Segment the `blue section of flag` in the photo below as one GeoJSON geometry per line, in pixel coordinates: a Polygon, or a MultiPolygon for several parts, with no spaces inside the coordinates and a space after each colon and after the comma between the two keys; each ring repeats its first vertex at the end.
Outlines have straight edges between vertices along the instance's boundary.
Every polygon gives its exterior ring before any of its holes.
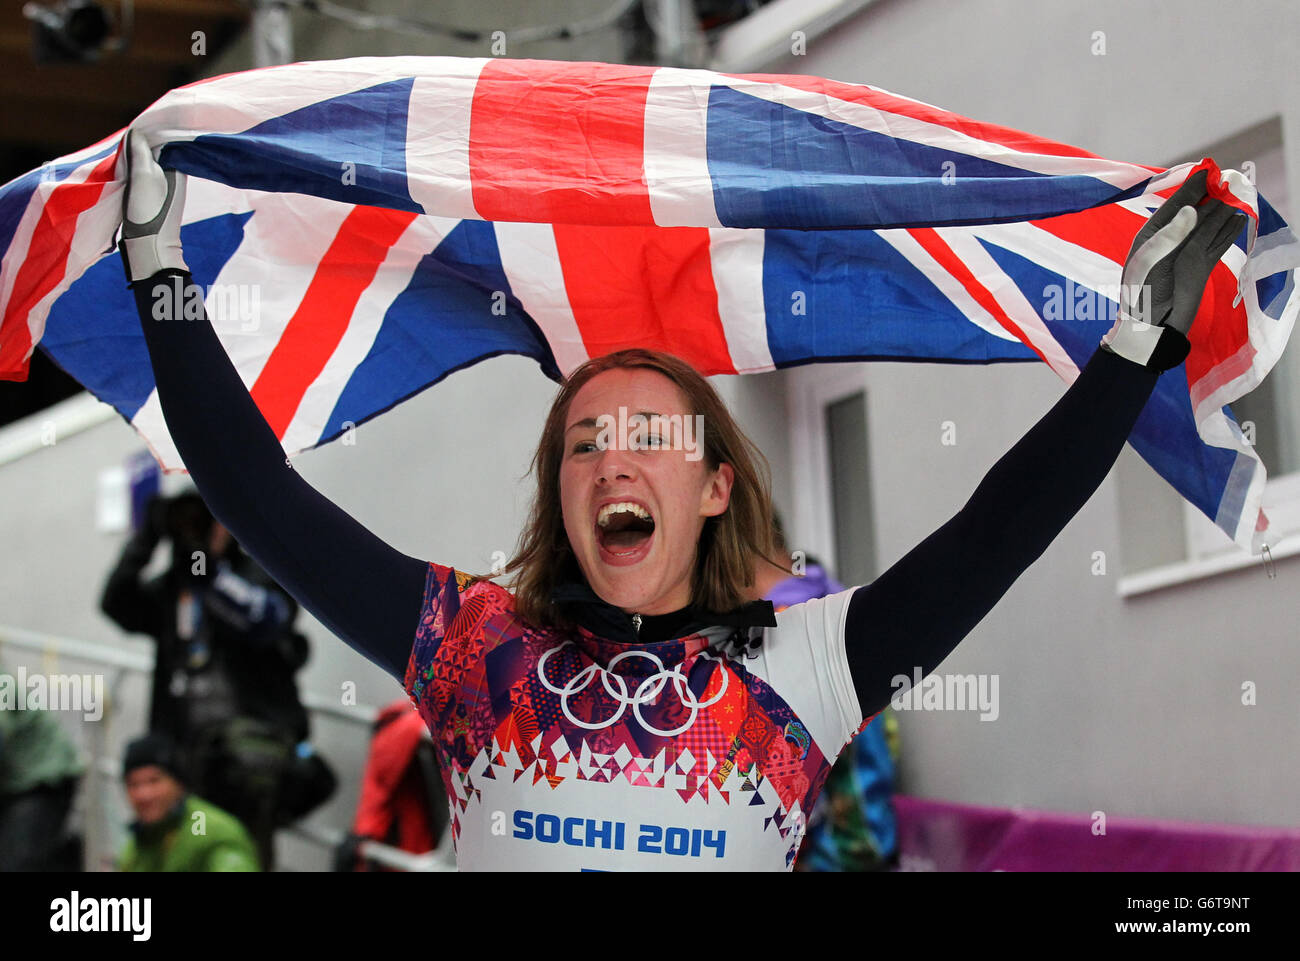
{"type": "Polygon", "coordinates": [[[863,226],[949,225],[1043,218],[1111,202],[1133,193],[1084,175],[1046,175],[989,161],[969,154],[885,135],[781,105],[717,84],[711,91],[708,114],[707,156],[719,220],[724,226],[761,227],[775,223],[811,228],[843,224],[845,210],[864,211],[863,226]]]}
{"type": "Polygon", "coordinates": [[[389,82],[313,104],[271,119],[238,134],[212,134],[168,145],[161,152],[159,164],[219,182],[258,190],[306,193],[351,204],[376,206],[419,213],[425,212],[410,196],[406,178],[406,144],[408,108],[413,79],[408,78],[389,82]]]}
{"type": "MultiPolygon", "coordinates": [[[[1279,319],[1284,305],[1289,299],[1294,280],[1294,274],[1290,271],[1279,271],[1255,282],[1257,299],[1263,311],[1275,319],[1279,319]]],[[[1280,231],[1286,231],[1285,236],[1290,237],[1290,229],[1272,206],[1262,196],[1258,198],[1259,210],[1259,219],[1257,243],[1276,238],[1270,237],[1280,231]]],[[[1244,250],[1244,243],[1245,231],[1237,244],[1244,250]]]]}
{"type": "Polygon", "coordinates": [[[974,363],[1039,360],[1038,355],[1019,341],[998,339],[972,323],[932,282],[887,242],[874,233],[862,231],[803,231],[769,230],[765,233],[763,279],[769,349],[776,367],[826,360],[864,360],[876,358],[974,363]]]}
{"type": "Polygon", "coordinates": [[[502,354],[520,354],[535,359],[548,377],[559,380],[559,369],[543,336],[512,294],[501,263],[493,226],[486,221],[462,221],[417,267],[409,284],[387,310],[373,345],[344,388],[320,438],[320,444],[342,433],[347,422],[358,424],[386,410],[455,371],[483,359],[502,354]]]}
{"type": "MultiPolygon", "coordinates": [[[[40,346],[56,364],[71,375],[98,398],[114,407],[129,423],[155,388],[152,367],[132,292],[128,289],[121,261],[115,254],[96,262],[52,307],[40,346]]],[[[182,241],[194,281],[207,290],[242,241],[244,224],[251,214],[229,215],[183,226],[182,241]]]]}

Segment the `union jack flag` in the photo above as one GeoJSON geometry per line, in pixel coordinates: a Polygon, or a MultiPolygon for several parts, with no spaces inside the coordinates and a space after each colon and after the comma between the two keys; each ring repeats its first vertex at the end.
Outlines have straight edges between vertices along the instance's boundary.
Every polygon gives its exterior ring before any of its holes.
{"type": "MultiPolygon", "coordinates": [[[[676,352],[705,374],[757,372],[813,362],[885,359],[966,363],[1044,361],[1068,383],[1114,320],[1122,262],[1141,224],[1195,169],[1207,168],[1212,194],[1250,214],[1249,226],[1214,271],[1186,364],[1164,374],[1130,441],[1149,463],[1243,547],[1264,543],[1263,468],[1225,404],[1252,390],[1278,360],[1296,318],[1300,243],[1244,176],[1206,161],[1169,170],[1105,159],[1077,148],[962,117],[873,87],[806,76],[731,75],[674,68],[456,58],[363,58],[253,70],[177,88],[144,111],[133,125],[160,151],[160,163],[192,175],[181,240],[217,332],[262,412],[290,454],[325,443],[465,366],[498,354],[528,355],[556,380],[590,357],[632,345],[676,352]]],[[[0,187],[0,378],[23,379],[35,345],[136,427],[166,469],[182,469],[161,417],[146,347],[114,247],[125,171],[121,132],[0,187]]]]}

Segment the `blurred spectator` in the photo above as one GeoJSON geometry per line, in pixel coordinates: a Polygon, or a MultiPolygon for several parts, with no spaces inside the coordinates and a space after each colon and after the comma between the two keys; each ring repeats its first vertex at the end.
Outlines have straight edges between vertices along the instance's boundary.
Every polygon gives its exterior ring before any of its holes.
{"type": "Polygon", "coordinates": [[[49,710],[0,710],[0,871],[81,871],[79,845],[65,833],[65,825],[84,767],[72,742],[49,710]]]}
{"type": "Polygon", "coordinates": [[[369,866],[358,854],[358,845],[365,840],[374,840],[414,854],[427,853],[435,848],[448,822],[447,802],[427,728],[409,700],[404,698],[388,705],[380,711],[374,727],[352,832],[335,853],[335,870],[368,870],[369,866]]]}
{"type": "Polygon", "coordinates": [[[137,817],[119,863],[122,872],[191,872],[260,871],[258,854],[252,837],[234,816],[187,791],[175,746],[165,735],[149,734],[132,742],[126,749],[123,776],[128,799],[137,817]]]}
{"type": "Polygon", "coordinates": [[[282,796],[309,732],[308,715],[300,700],[293,675],[308,660],[308,640],[292,627],[299,606],[237,544],[195,492],[172,498],[154,497],[107,581],[100,608],[126,631],[148,634],[157,644],[148,729],[169,735],[179,747],[185,779],[195,790],[240,818],[256,838],[264,865],[272,864],[274,828],[287,821],[282,796]],[[171,541],[171,564],[163,574],[146,582],[142,575],[161,540],[171,541]]]}
{"type": "MultiPolygon", "coordinates": [[[[794,868],[801,871],[880,871],[895,868],[898,860],[897,823],[892,801],[898,747],[897,720],[887,707],[842,751],[829,774],[808,821],[808,830],[794,868]]],[[[792,576],[770,564],[760,564],[756,573],[756,591],[772,602],[777,612],[807,600],[841,592],[846,589],[814,558],[805,556],[801,575],[792,576]]],[[[778,550],[787,550],[780,519],[776,518],[775,542],[778,550]]],[[[773,561],[788,568],[790,559],[782,555],[773,561]]]]}

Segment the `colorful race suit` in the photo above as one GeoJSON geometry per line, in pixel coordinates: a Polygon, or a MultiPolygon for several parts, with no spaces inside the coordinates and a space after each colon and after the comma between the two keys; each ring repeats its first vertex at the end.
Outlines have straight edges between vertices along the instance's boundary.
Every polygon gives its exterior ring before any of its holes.
{"type": "Polygon", "coordinates": [[[790,868],[804,834],[806,818],[835,757],[863,722],[844,653],[843,625],[852,591],[798,605],[778,614],[753,657],[722,644],[734,629],[720,626],[687,637],[635,645],[605,641],[580,626],[572,632],[532,628],[516,616],[511,592],[440,565],[430,563],[424,607],[405,683],[440,748],[460,869],[778,870],[790,868]]]}

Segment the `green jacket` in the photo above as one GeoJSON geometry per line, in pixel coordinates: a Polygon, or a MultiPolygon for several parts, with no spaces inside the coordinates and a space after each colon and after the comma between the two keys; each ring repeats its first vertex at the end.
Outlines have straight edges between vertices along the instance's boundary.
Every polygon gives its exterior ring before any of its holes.
{"type": "Polygon", "coordinates": [[[24,793],[42,785],[56,785],[68,779],[79,778],[85,769],[72,742],[49,710],[9,710],[0,708],[0,796],[12,796],[24,793]]]}
{"type": "Polygon", "coordinates": [[[132,833],[119,862],[120,870],[128,872],[194,872],[261,871],[255,844],[242,824],[231,815],[210,803],[192,795],[188,795],[165,820],[155,825],[132,825],[132,833]]]}

